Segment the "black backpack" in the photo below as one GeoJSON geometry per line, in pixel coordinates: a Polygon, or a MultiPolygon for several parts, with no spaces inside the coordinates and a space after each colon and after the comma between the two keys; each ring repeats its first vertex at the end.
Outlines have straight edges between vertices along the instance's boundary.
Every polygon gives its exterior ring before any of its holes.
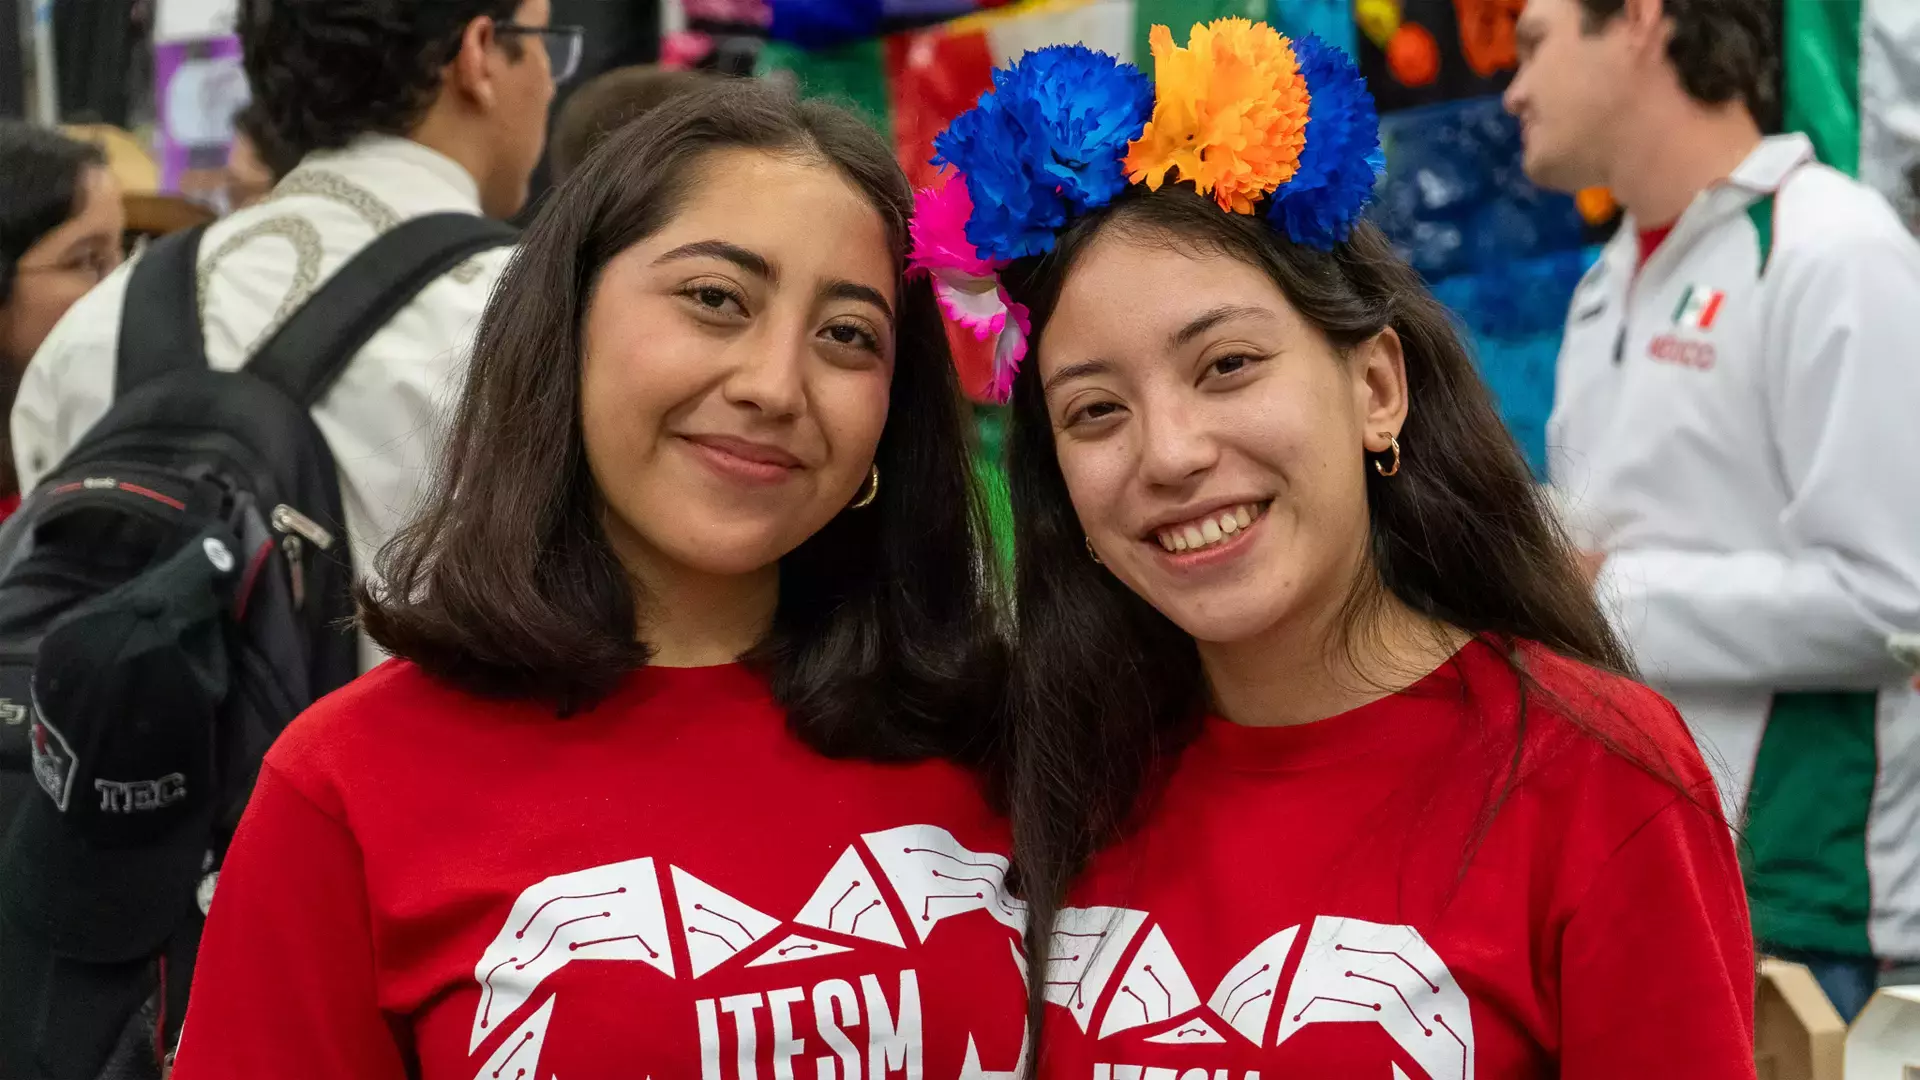
{"type": "Polygon", "coordinates": [[[119,337],[114,404],[0,528],[0,945],[0,1077],[153,1076],[177,1037],[208,892],[269,745],[297,714],[359,673],[350,588],[353,577],[334,458],[310,414],[362,346],[421,290],[470,256],[514,241],[507,225],[451,212],[411,220],[382,235],[332,276],[237,372],[208,368],[197,306],[197,256],[202,229],[162,238],[131,268],[119,337]]]}

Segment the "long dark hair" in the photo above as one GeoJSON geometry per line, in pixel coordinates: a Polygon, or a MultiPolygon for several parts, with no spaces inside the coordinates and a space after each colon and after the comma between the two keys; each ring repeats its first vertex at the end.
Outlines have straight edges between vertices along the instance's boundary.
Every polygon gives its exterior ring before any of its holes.
{"type": "MultiPolygon", "coordinates": [[[[586,464],[580,415],[580,332],[591,294],[606,263],[674,218],[703,157],[718,149],[743,148],[811,157],[837,169],[885,220],[897,266],[904,267],[911,192],[885,141],[841,108],[793,99],[767,84],[728,81],[666,104],[614,136],[544,204],[488,306],[433,489],[416,518],[383,552],[380,590],[361,592],[364,624],[376,641],[441,678],[480,694],[551,700],[562,712],[591,705],[649,656],[635,634],[636,588],[602,533],[602,502],[586,464]]],[[[822,753],[889,759],[979,754],[985,711],[998,675],[982,505],[972,477],[967,423],[934,299],[925,281],[903,288],[889,415],[875,457],[883,480],[871,507],[841,514],[782,561],[775,625],[749,659],[766,671],[797,732],[822,753]]]]}
{"type": "MultiPolygon", "coordinates": [[[[1183,186],[1155,193],[1136,188],[1065,230],[1052,254],[1015,265],[1006,277],[1016,298],[1030,305],[1038,343],[1069,275],[1097,236],[1114,229],[1238,259],[1265,272],[1299,312],[1343,354],[1391,326],[1403,342],[1411,410],[1398,437],[1404,449],[1403,468],[1391,480],[1369,473],[1370,540],[1366,567],[1343,612],[1347,646],[1388,594],[1422,615],[1500,643],[1526,689],[1521,640],[1603,669],[1626,674],[1631,663],[1575,567],[1574,554],[1505,428],[1448,315],[1372,224],[1362,224],[1331,254],[1293,245],[1255,216],[1226,213],[1183,186]]],[[[1058,462],[1036,361],[1029,360],[1014,383],[1008,474],[1016,527],[1017,634],[1008,695],[1007,763],[998,778],[1012,814],[1019,886],[1029,905],[1030,1024],[1037,1034],[1044,1005],[1046,954],[1053,922],[1072,879],[1096,850],[1120,837],[1152,792],[1154,780],[1198,729],[1207,694],[1195,641],[1090,558],[1058,462]]],[[[1504,793],[1493,792],[1486,821],[1504,793]]]]}

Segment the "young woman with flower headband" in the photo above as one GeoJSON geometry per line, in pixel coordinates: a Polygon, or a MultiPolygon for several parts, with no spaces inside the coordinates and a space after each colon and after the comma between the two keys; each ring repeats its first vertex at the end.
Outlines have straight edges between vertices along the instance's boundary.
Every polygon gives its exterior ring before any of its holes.
{"type": "Polygon", "coordinates": [[[1701,759],[1673,708],[1637,683],[1444,312],[1361,213],[1380,165],[1375,108],[1344,54],[1242,19],[1195,27],[1185,48],[1154,28],[1155,79],[1077,46],[1028,55],[936,142],[947,186],[922,195],[915,250],[953,317],[998,340],[1013,411],[1011,449],[1019,601],[1009,785],[1020,890],[1031,905],[1027,960],[1041,1076],[1089,1080],[1162,1077],[1592,1078],[1752,1078],[1754,957],[1732,840],[1701,759]]]}
{"type": "Polygon", "coordinates": [[[536,1080],[953,1076],[1015,1069],[1023,1039],[1017,910],[999,892],[1007,842],[973,775],[998,670],[963,410],[931,290],[903,279],[912,192],[884,140],[845,111],[730,79],[662,106],[610,138],[544,205],[485,314],[438,480],[415,522],[386,552],[380,588],[362,597],[369,633],[400,657],[309,711],[272,747],[213,898],[174,1080],[291,1078],[536,1080]]]}

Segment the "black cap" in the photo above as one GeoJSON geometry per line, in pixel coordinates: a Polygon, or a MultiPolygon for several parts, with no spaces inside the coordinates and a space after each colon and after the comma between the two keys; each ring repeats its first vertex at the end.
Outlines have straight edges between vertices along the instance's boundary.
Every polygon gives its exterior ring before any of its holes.
{"type": "Polygon", "coordinates": [[[218,807],[215,724],[228,684],[223,618],[236,565],[234,540],[224,529],[211,529],[134,579],[73,609],[56,620],[39,646],[32,678],[32,768],[40,791],[24,803],[0,850],[0,903],[9,926],[42,937],[55,955],[98,963],[135,959],[159,947],[194,906],[197,884],[209,865],[213,823],[218,807]]]}

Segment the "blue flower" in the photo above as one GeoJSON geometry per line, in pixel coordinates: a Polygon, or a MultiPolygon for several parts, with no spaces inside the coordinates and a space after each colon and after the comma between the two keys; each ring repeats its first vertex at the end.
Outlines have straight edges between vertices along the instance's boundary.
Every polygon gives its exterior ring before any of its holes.
{"type": "Polygon", "coordinates": [[[1074,216],[1109,203],[1128,185],[1121,162],[1129,143],[1140,135],[1152,111],[1153,85],[1138,69],[1080,45],[1063,45],[1027,53],[1010,68],[993,72],[994,88],[936,138],[934,164],[952,166],[965,175],[975,208],[966,230],[967,237],[987,259],[1012,259],[1051,251],[1056,233],[1074,216]]]}
{"type": "Polygon", "coordinates": [[[1303,35],[1292,42],[1310,97],[1305,145],[1296,174],[1273,195],[1268,210],[1269,223],[1285,231],[1294,242],[1326,251],[1347,240],[1386,165],[1379,145],[1379,123],[1376,107],[1360,73],[1346,53],[1313,35],[1303,35]]]}

